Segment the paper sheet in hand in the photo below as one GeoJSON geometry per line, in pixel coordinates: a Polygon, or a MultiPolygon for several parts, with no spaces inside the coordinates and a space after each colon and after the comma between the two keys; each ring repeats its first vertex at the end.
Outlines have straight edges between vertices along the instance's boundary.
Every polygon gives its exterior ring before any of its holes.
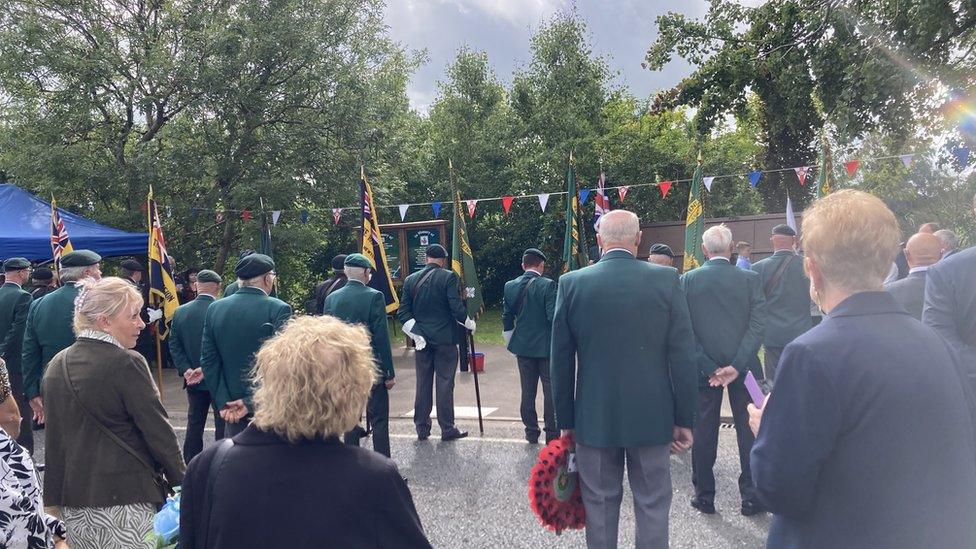
{"type": "Polygon", "coordinates": [[[757,408],[762,409],[765,399],[765,395],[752,372],[748,372],[744,381],[745,386],[747,389],[754,404],[757,408]]]}

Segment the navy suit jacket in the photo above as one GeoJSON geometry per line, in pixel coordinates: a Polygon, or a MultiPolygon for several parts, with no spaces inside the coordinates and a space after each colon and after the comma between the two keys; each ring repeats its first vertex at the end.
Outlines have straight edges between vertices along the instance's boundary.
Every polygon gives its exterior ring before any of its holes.
{"type": "Polygon", "coordinates": [[[865,292],[851,296],[834,308],[821,324],[794,340],[783,352],[774,390],[765,406],[761,426],[751,454],[751,471],[759,499],[775,514],[767,543],[768,548],[863,548],[976,547],[976,496],[976,450],[973,421],[958,371],[947,345],[930,329],[915,321],[887,292],[865,292]]]}
{"type": "Polygon", "coordinates": [[[922,320],[924,324],[931,327],[942,336],[959,355],[968,376],[976,383],[976,247],[971,247],[942,260],[928,270],[925,294],[925,303],[922,320]]]}

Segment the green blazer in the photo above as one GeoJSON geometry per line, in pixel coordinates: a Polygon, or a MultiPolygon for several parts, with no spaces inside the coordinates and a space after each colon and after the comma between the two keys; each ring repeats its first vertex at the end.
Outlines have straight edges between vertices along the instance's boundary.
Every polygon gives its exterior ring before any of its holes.
{"type": "MultiPolygon", "coordinates": [[[[796,256],[766,299],[765,332],[763,344],[768,347],[784,347],[795,338],[812,328],[811,305],[809,290],[810,281],[803,272],[803,256],[796,256]]],[[[760,289],[764,288],[784,260],[795,253],[789,251],[778,251],[771,256],[753,264],[751,268],[761,276],[760,289]]]]}
{"type": "Polygon", "coordinates": [[[29,309],[23,343],[22,362],[25,395],[29,399],[40,395],[40,383],[49,362],[55,355],[75,342],[73,327],[74,301],[79,292],[74,283],[67,283],[62,287],[38,300],[32,302],[29,309]]]}
{"type": "Polygon", "coordinates": [[[502,321],[504,331],[514,331],[507,346],[508,350],[517,356],[533,358],[548,358],[550,353],[552,324],[554,316],[557,285],[554,281],[531,271],[526,271],[523,275],[506,283],[504,288],[502,321]],[[530,280],[534,280],[527,290],[519,314],[515,312],[520,295],[530,280]]]}
{"type": "Polygon", "coordinates": [[[8,372],[15,374],[21,374],[21,357],[23,341],[29,309],[32,299],[31,295],[16,284],[8,282],[0,286],[0,355],[5,361],[8,372]]]}
{"type": "Polygon", "coordinates": [[[433,264],[429,264],[423,269],[407,277],[401,291],[398,318],[403,323],[415,318],[416,322],[413,332],[424,337],[429,345],[458,345],[458,323],[463,323],[467,317],[467,310],[461,298],[458,276],[453,272],[433,264]],[[436,270],[419,290],[415,300],[413,294],[414,288],[422,277],[432,270],[436,270]]]}
{"type": "Polygon", "coordinates": [[[265,339],[270,337],[287,322],[293,312],[287,303],[267,295],[260,288],[242,287],[231,296],[218,300],[209,306],[205,315],[201,353],[201,365],[208,388],[218,409],[235,400],[244,399],[249,410],[253,412],[252,398],[253,394],[252,375],[254,356],[265,339]]]}
{"type": "Polygon", "coordinates": [[[222,297],[228,297],[236,293],[239,289],[239,282],[236,280],[226,286],[223,292],[222,297]]]}
{"type": "Polygon", "coordinates": [[[333,316],[350,323],[363,325],[369,330],[374,357],[381,376],[385,379],[391,379],[395,377],[390,344],[385,299],[383,293],[354,280],[350,280],[341,288],[334,291],[326,297],[323,308],[323,314],[333,316]]]}
{"type": "MultiPolygon", "coordinates": [[[[213,297],[201,294],[191,301],[179,307],[173,316],[168,337],[168,345],[176,367],[181,376],[188,370],[200,367],[201,361],[201,350],[204,325],[207,311],[210,305],[216,301],[213,297]]],[[[192,391],[196,390],[208,391],[205,380],[195,385],[187,385],[186,389],[192,391]]]]}
{"type": "Polygon", "coordinates": [[[672,442],[674,426],[692,427],[696,413],[698,389],[695,362],[695,343],[685,297],[682,291],[677,270],[639,261],[626,250],[610,250],[594,265],[562,275],[559,279],[552,334],[551,379],[557,424],[560,429],[575,429],[577,441],[585,445],[605,448],[664,445],[672,442]]]}
{"type": "Polygon", "coordinates": [[[735,383],[742,383],[747,370],[752,370],[756,378],[762,379],[762,371],[758,356],[758,351],[763,339],[764,301],[759,277],[756,273],[739,268],[724,259],[712,259],[697,268],[683,274],[681,279],[687,300],[696,341],[697,361],[701,387],[708,387],[708,376],[719,368],[731,365],[741,374],[735,383]]]}

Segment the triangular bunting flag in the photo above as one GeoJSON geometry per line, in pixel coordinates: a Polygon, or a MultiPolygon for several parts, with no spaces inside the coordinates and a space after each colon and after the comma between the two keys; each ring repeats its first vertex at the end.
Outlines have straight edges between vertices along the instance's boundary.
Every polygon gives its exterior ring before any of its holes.
{"type": "Polygon", "coordinates": [[[216,217],[216,223],[223,223],[224,221],[224,217],[223,212],[217,212],[216,217]]]}
{"type": "Polygon", "coordinates": [[[658,186],[662,196],[662,199],[666,198],[667,195],[672,185],[672,181],[663,181],[658,184],[658,186]]]}
{"type": "Polygon", "coordinates": [[[906,169],[909,168],[913,160],[913,154],[906,154],[899,157],[906,169]]]}
{"type": "Polygon", "coordinates": [[[704,177],[703,180],[704,185],[707,191],[710,192],[713,181],[715,178],[715,176],[710,176],[708,177],[704,177]]]}
{"type": "Polygon", "coordinates": [[[858,168],[859,164],[859,160],[851,160],[844,163],[845,168],[849,177],[853,177],[858,168]]]}
{"type": "Polygon", "coordinates": [[[242,211],[241,216],[244,221],[249,221],[252,219],[252,215],[250,211],[246,209],[242,211]]]}
{"type": "Polygon", "coordinates": [[[309,218],[309,214],[308,210],[301,210],[300,215],[301,222],[304,224],[308,222],[309,218]]]}
{"type": "Polygon", "coordinates": [[[620,199],[621,202],[623,202],[629,190],[629,186],[620,186],[622,187],[618,187],[618,195],[620,199]]]}
{"type": "Polygon", "coordinates": [[[282,212],[281,210],[276,210],[272,212],[272,221],[274,226],[276,226],[278,222],[282,212]]]}
{"type": "Polygon", "coordinates": [[[512,204],[513,200],[513,196],[508,195],[501,198],[503,209],[506,215],[508,214],[512,204]]]}
{"type": "Polygon", "coordinates": [[[406,213],[409,207],[409,204],[403,204],[398,206],[399,212],[401,217],[401,221],[405,220],[406,213]]]}
{"type": "Polygon", "coordinates": [[[538,197],[541,208],[544,213],[545,211],[549,200],[550,194],[546,193],[547,194],[539,194],[538,197]]]}
{"type": "Polygon", "coordinates": [[[432,206],[432,210],[435,217],[439,217],[440,212],[442,207],[442,203],[440,202],[433,202],[431,206],[432,206]]]}
{"type": "Polygon", "coordinates": [[[748,177],[750,182],[750,185],[754,188],[756,188],[762,174],[762,172],[758,170],[755,170],[748,173],[748,177]]]}
{"type": "Polygon", "coordinates": [[[474,199],[465,201],[468,210],[469,216],[473,219],[476,206],[478,200],[474,199]]]}
{"type": "Polygon", "coordinates": [[[339,224],[340,217],[342,209],[343,208],[333,208],[332,211],[334,218],[334,222],[336,226],[339,224]]]}
{"type": "Polygon", "coordinates": [[[587,188],[581,188],[579,191],[580,203],[581,205],[585,204],[588,197],[591,191],[587,188]]]}
{"type": "Polygon", "coordinates": [[[798,167],[794,168],[796,175],[801,186],[805,184],[805,182],[809,168],[809,166],[798,167]]]}

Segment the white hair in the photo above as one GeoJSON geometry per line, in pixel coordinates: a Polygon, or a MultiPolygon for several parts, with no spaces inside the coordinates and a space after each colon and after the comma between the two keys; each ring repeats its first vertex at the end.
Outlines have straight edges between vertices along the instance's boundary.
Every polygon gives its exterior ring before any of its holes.
{"type": "Polygon", "coordinates": [[[348,279],[357,280],[365,283],[368,279],[368,273],[366,268],[354,266],[346,265],[343,270],[348,279]]]}
{"type": "Polygon", "coordinates": [[[731,230],[725,224],[721,224],[716,226],[711,227],[704,232],[702,236],[702,242],[706,251],[711,254],[722,254],[727,253],[731,250],[732,236],[731,230]]]}
{"type": "Polygon", "coordinates": [[[935,231],[934,235],[938,238],[946,250],[955,250],[958,246],[958,238],[954,232],[948,229],[943,229],[935,231]]]}
{"type": "Polygon", "coordinates": [[[61,267],[58,272],[59,280],[63,283],[76,282],[84,278],[84,272],[90,268],[89,266],[80,266],[76,267],[61,267]]]}
{"type": "Polygon", "coordinates": [[[637,215],[631,212],[624,210],[614,210],[601,217],[598,233],[604,243],[620,243],[631,242],[635,240],[640,230],[639,220],[637,215]]]}

